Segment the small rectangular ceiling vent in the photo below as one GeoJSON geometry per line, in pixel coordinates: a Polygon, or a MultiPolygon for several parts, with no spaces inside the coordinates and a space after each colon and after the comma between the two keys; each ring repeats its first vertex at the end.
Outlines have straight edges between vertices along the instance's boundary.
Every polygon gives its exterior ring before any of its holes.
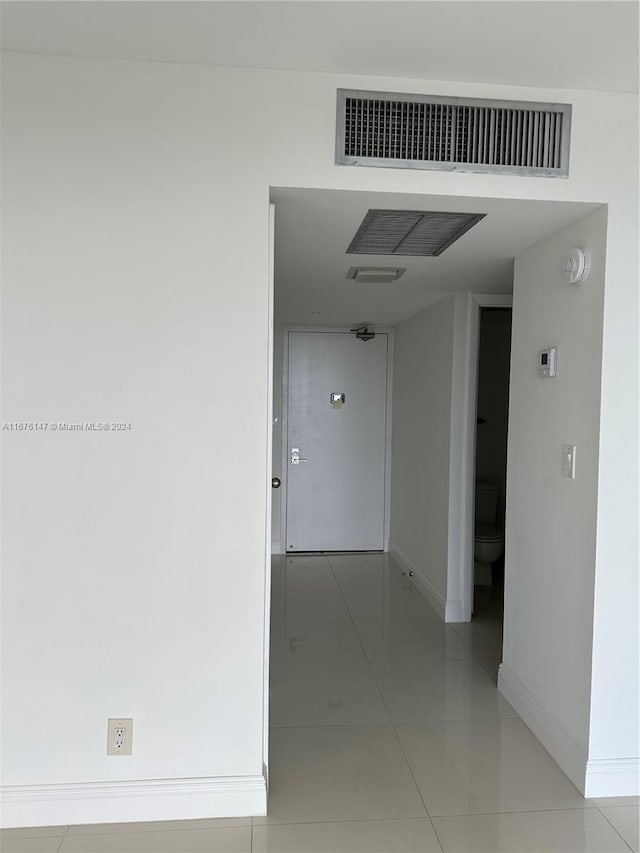
{"type": "Polygon", "coordinates": [[[527,176],[568,177],[571,112],[571,105],[565,104],[456,98],[422,95],[386,93],[339,89],[337,98],[336,163],[341,165],[366,166],[508,174],[527,176]]]}
{"type": "Polygon", "coordinates": [[[347,254],[371,254],[421,256],[438,256],[487,214],[447,212],[391,210],[370,209],[366,215],[347,250],[347,254]]]}
{"type": "Polygon", "coordinates": [[[346,278],[361,283],[389,283],[401,277],[406,270],[406,267],[351,267],[347,273],[346,278]]]}

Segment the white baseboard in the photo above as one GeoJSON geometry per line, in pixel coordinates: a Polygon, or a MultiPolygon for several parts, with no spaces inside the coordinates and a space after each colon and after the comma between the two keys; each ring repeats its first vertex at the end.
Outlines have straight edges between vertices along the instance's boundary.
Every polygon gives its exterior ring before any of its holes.
{"type": "Polygon", "coordinates": [[[498,672],[498,689],[568,777],[584,796],[593,796],[585,793],[585,782],[587,763],[586,756],[574,741],[541,706],[532,694],[502,662],[498,672]]]}
{"type": "Polygon", "coordinates": [[[397,545],[392,541],[389,542],[389,552],[391,555],[405,571],[413,573],[413,580],[417,588],[430,604],[440,615],[446,621],[461,621],[455,619],[447,618],[447,602],[444,597],[435,587],[419,570],[397,545]]]}
{"type": "Polygon", "coordinates": [[[240,776],[234,777],[186,778],[42,785],[6,786],[0,789],[0,810],[3,828],[36,826],[141,821],[174,820],[266,815],[267,802],[266,784],[264,776],[240,776]]]}
{"type": "Polygon", "coordinates": [[[463,604],[461,600],[448,599],[446,603],[444,621],[447,623],[456,623],[465,621],[463,614],[463,604]]]}
{"type": "Polygon", "coordinates": [[[497,684],[499,690],[573,783],[586,798],[640,796],[640,758],[600,759],[589,760],[573,740],[544,710],[530,692],[505,665],[500,664],[497,684]]]}
{"type": "Polygon", "coordinates": [[[591,760],[587,762],[586,773],[585,796],[591,798],[640,796],[640,758],[630,758],[628,759],[605,759],[591,760]]]}

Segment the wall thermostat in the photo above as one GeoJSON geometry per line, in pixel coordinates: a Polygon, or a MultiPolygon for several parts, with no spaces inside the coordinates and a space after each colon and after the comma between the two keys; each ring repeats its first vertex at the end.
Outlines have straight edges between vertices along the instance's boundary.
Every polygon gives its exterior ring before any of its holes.
{"type": "Polygon", "coordinates": [[[583,282],[589,274],[591,267],[591,257],[589,252],[579,248],[572,248],[563,262],[563,272],[565,280],[572,284],[579,284],[583,282]]]}
{"type": "Polygon", "coordinates": [[[557,371],[557,348],[550,348],[539,351],[538,356],[538,375],[544,377],[552,377],[556,375],[557,371]]]}

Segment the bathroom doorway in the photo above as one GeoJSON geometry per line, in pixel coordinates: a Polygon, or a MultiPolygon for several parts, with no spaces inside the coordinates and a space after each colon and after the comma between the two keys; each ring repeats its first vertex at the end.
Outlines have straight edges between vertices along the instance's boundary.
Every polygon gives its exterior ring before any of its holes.
{"type": "Polygon", "coordinates": [[[497,680],[497,669],[502,659],[502,636],[504,601],[504,545],[506,489],[507,448],[512,308],[507,306],[491,307],[484,306],[479,309],[475,439],[473,603],[471,622],[453,626],[455,630],[463,632],[465,641],[471,644],[493,679],[497,680]]]}

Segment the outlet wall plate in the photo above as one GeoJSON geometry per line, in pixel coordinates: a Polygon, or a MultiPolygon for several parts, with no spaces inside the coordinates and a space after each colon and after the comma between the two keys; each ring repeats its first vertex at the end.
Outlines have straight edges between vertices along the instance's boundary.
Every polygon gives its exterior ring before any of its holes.
{"type": "Polygon", "coordinates": [[[107,755],[114,756],[121,756],[132,755],[133,722],[133,718],[108,718],[107,748],[107,755]]]}

